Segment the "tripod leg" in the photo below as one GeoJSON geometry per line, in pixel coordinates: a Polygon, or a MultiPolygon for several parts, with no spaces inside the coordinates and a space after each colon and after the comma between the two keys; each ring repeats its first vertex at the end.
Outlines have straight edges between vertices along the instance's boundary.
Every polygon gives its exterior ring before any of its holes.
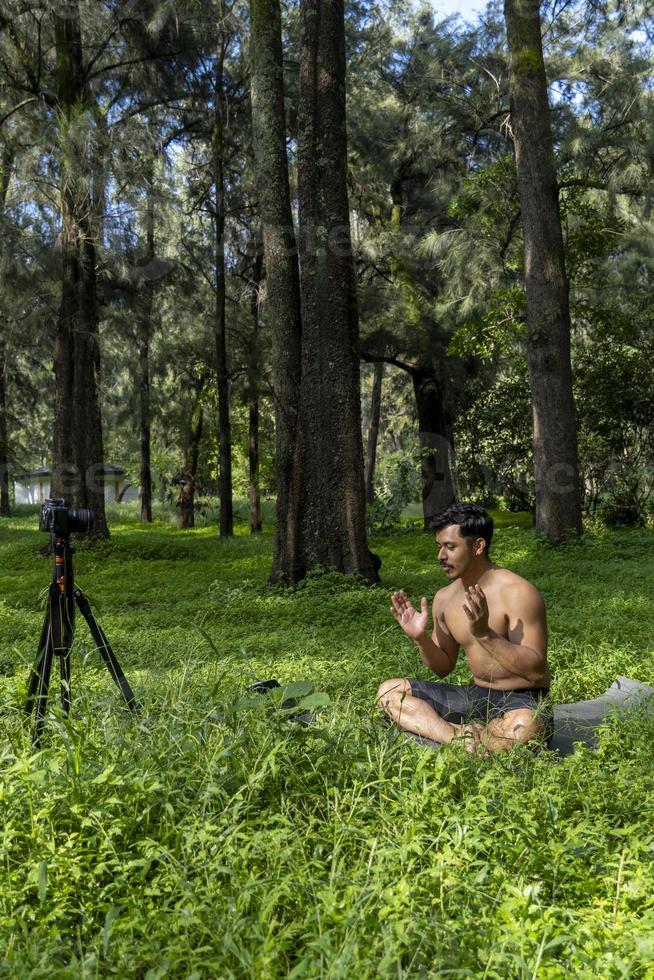
{"type": "Polygon", "coordinates": [[[76,588],[74,595],[78,606],[88,625],[97,648],[114,681],[121,692],[130,710],[137,712],[139,708],[138,702],[121,668],[104,632],[97,622],[90,608],[87,598],[80,590],[76,588]]]}
{"type": "Polygon", "coordinates": [[[52,630],[48,628],[45,647],[38,666],[38,674],[33,675],[36,679],[35,689],[31,704],[35,709],[35,724],[33,734],[33,744],[38,747],[40,742],[47,705],[51,671],[54,654],[54,648],[52,630]]]}
{"type": "Polygon", "coordinates": [[[54,582],[50,585],[45,616],[35,662],[32,668],[25,707],[29,715],[34,709],[36,717],[33,738],[34,746],[39,746],[46,712],[53,659],[56,655],[60,657],[60,666],[62,678],[62,704],[66,715],[70,707],[70,648],[73,636],[70,613],[68,605],[57,584],[54,582]]]}
{"type": "Polygon", "coordinates": [[[35,660],[31,668],[28,688],[28,692],[25,704],[25,712],[30,715],[34,707],[34,701],[39,683],[39,679],[41,666],[47,644],[50,622],[49,609],[45,615],[35,660]]]}
{"type": "Polygon", "coordinates": [[[58,587],[53,581],[49,589],[44,619],[35,660],[31,671],[25,708],[28,714],[32,712],[37,698],[39,689],[42,689],[42,680],[46,672],[49,682],[52,656],[65,648],[65,642],[69,644],[72,637],[64,639],[63,628],[62,596],[58,587]],[[46,663],[48,657],[50,661],[49,667],[46,663]]]}

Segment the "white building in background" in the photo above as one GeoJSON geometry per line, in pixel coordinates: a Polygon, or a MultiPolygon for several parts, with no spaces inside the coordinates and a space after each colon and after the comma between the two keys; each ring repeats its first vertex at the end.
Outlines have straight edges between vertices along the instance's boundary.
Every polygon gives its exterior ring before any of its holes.
{"type": "MultiPolygon", "coordinates": [[[[39,469],[21,475],[14,482],[15,504],[42,504],[50,494],[50,481],[51,471],[47,469],[39,469]]],[[[122,468],[109,464],[104,464],[103,471],[105,502],[124,502],[138,500],[138,487],[127,482],[125,478],[125,472],[122,468]]]]}

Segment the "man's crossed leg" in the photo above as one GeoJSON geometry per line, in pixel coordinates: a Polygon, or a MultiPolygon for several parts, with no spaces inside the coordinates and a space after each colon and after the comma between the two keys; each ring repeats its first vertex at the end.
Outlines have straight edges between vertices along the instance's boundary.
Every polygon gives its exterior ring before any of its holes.
{"type": "Polygon", "coordinates": [[[383,682],[377,692],[377,702],[389,718],[405,730],[440,743],[458,742],[469,752],[483,754],[511,749],[516,745],[547,740],[551,736],[552,722],[551,710],[545,699],[547,692],[543,689],[500,691],[480,687],[476,684],[456,685],[394,678],[383,682]]]}

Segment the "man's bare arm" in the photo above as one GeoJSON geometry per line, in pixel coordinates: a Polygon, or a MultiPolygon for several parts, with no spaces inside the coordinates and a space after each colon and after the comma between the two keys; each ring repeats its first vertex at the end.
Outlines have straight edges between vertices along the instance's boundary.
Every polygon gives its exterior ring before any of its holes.
{"type": "Polygon", "coordinates": [[[407,636],[415,641],[424,664],[440,677],[445,677],[453,670],[458,656],[458,645],[443,628],[439,620],[440,614],[440,603],[437,595],[434,599],[433,610],[434,625],[433,634],[429,634],[429,619],[427,597],[422,598],[420,612],[416,611],[405,593],[401,591],[392,595],[391,599],[392,603],[391,612],[407,636]]]}
{"type": "Polygon", "coordinates": [[[438,676],[442,678],[448,676],[454,668],[458,655],[458,648],[453,654],[443,649],[427,632],[423,636],[415,640],[419,650],[420,656],[424,664],[438,676]]]}
{"type": "Polygon", "coordinates": [[[506,601],[506,610],[509,620],[508,639],[491,629],[488,622],[488,608],[485,596],[480,586],[474,586],[466,591],[464,609],[470,622],[470,630],[480,644],[503,668],[535,685],[542,681],[547,671],[547,628],[544,602],[536,589],[526,583],[523,588],[512,590],[506,601]]]}
{"type": "Polygon", "coordinates": [[[433,613],[433,631],[431,635],[426,631],[421,637],[415,639],[423,663],[439,677],[447,677],[455,667],[459,652],[459,646],[446,629],[441,621],[442,611],[438,593],[434,597],[432,613],[433,613]]]}

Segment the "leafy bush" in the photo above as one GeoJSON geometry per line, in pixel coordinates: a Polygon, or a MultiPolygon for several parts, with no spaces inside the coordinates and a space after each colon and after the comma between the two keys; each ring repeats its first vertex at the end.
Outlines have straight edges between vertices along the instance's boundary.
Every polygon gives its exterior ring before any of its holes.
{"type": "Polygon", "coordinates": [[[602,519],[610,526],[639,524],[654,489],[654,432],[651,425],[651,366],[654,349],[651,339],[651,325],[642,331],[642,336],[631,336],[635,329],[631,321],[624,323],[616,314],[605,324],[597,310],[587,314],[600,318],[593,337],[575,347],[575,397],[578,408],[580,461],[588,510],[592,513],[598,506],[605,515],[602,519]]]}
{"type": "Polygon", "coordinates": [[[367,507],[367,523],[369,533],[387,531],[400,525],[403,510],[408,504],[422,498],[420,459],[420,448],[414,448],[406,452],[387,453],[380,461],[376,473],[374,502],[367,507]]]}
{"type": "Polygon", "coordinates": [[[610,498],[601,502],[598,508],[598,516],[607,528],[630,527],[645,527],[645,516],[633,502],[614,498],[610,498]]]}
{"type": "Polygon", "coordinates": [[[514,356],[488,385],[479,377],[471,386],[471,401],[466,411],[458,417],[454,434],[457,474],[463,497],[502,498],[504,509],[514,512],[532,509],[534,500],[531,416],[528,387],[525,383],[527,368],[523,357],[514,356]]]}

